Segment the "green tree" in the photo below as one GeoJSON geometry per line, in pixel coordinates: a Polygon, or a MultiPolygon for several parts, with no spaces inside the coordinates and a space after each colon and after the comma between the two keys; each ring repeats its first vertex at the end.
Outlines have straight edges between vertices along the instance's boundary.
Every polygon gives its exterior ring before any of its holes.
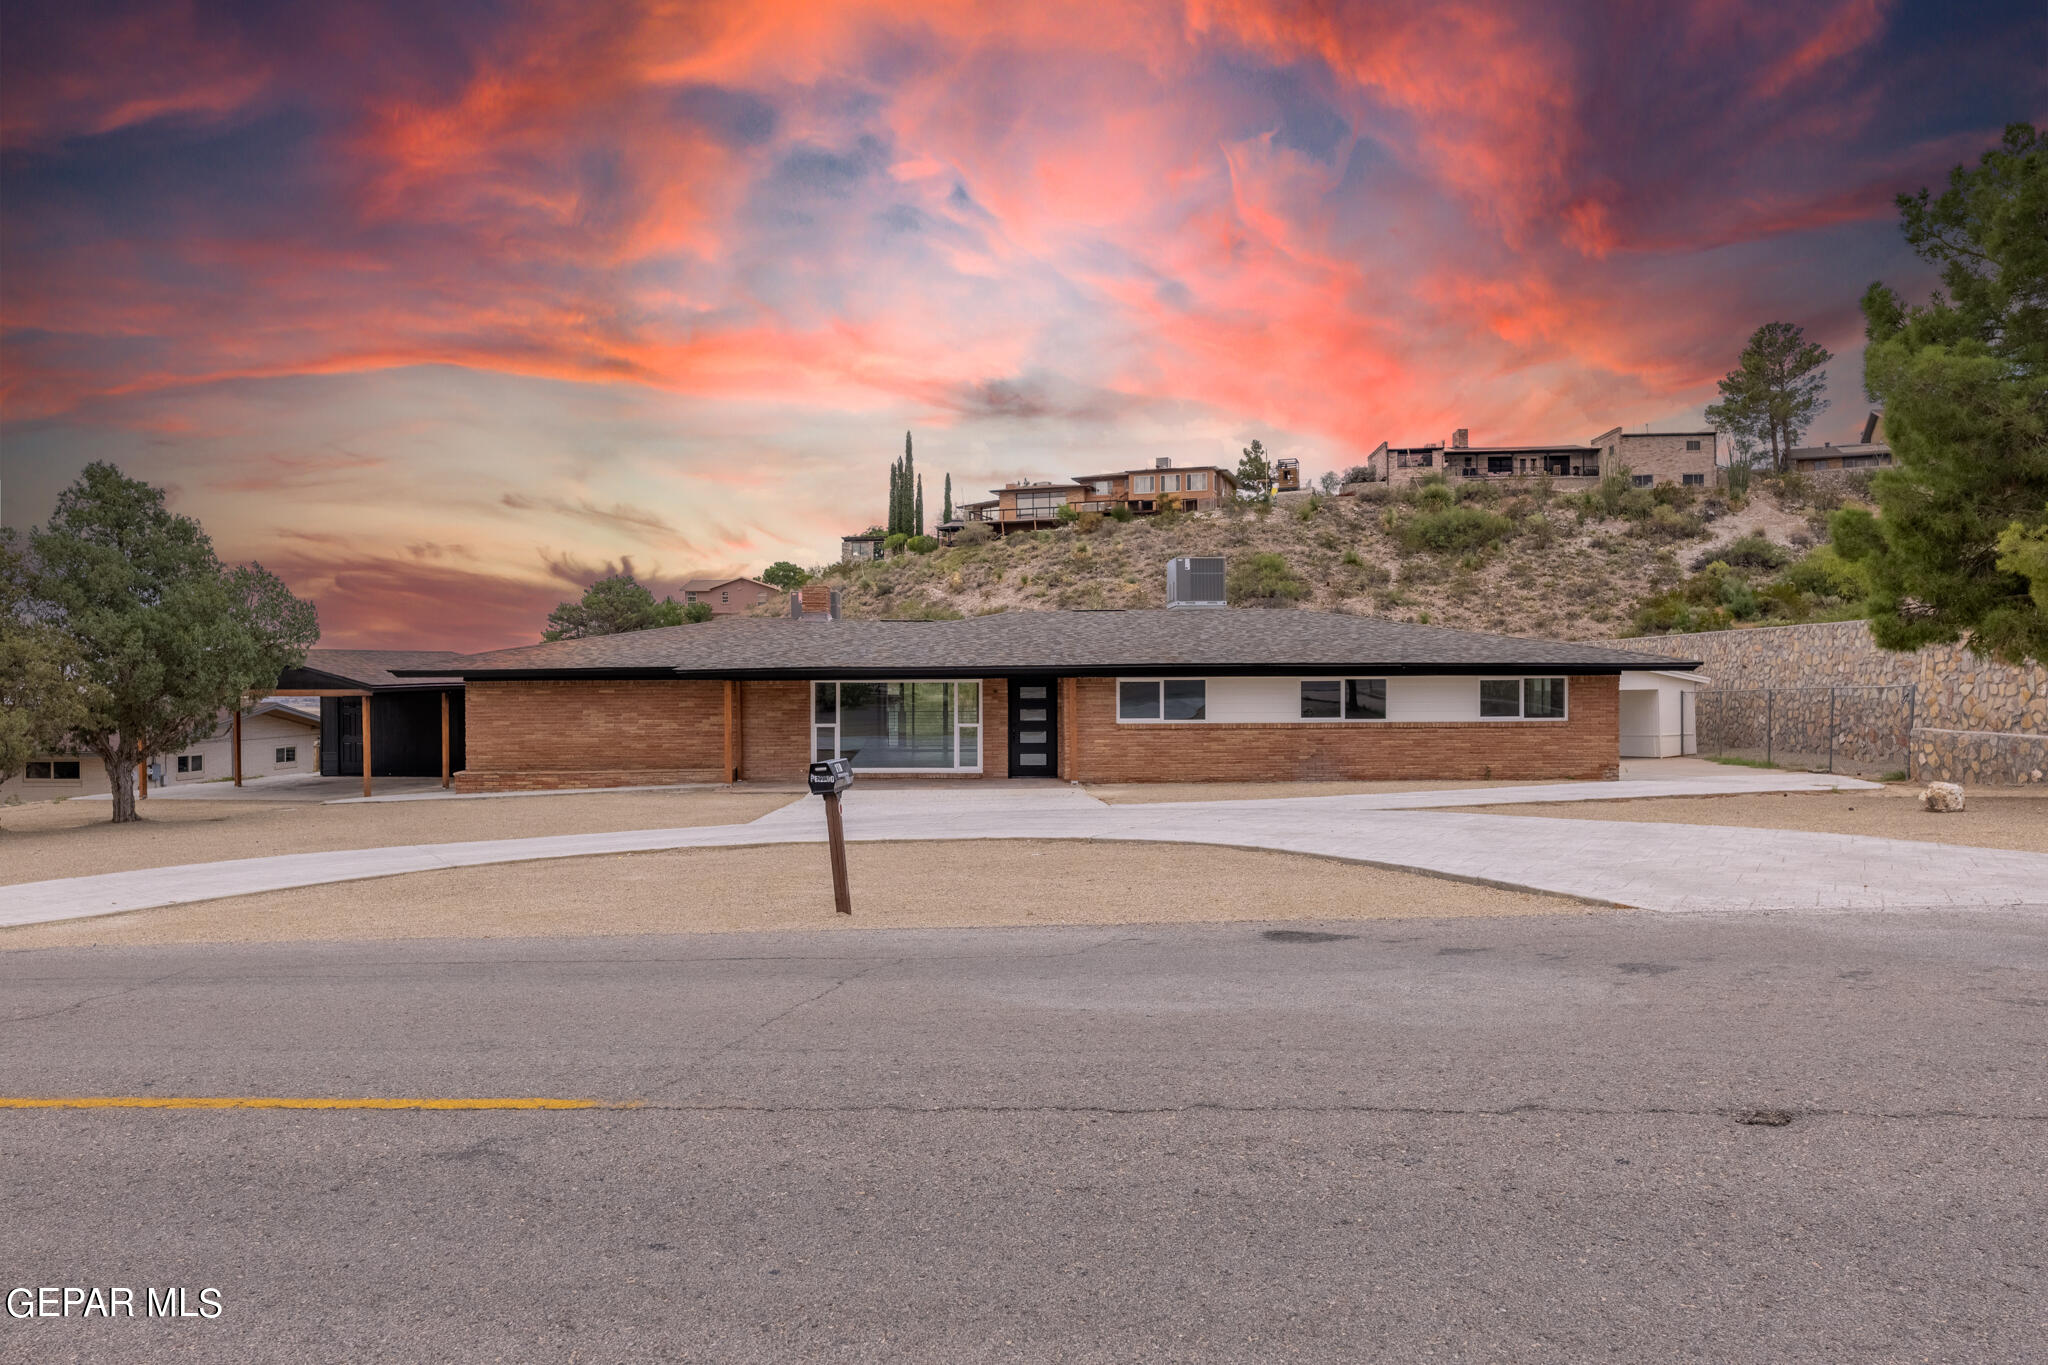
{"type": "Polygon", "coordinates": [[[1255,438],[1249,446],[1243,449],[1242,456],[1236,472],[1236,482],[1241,493],[1246,493],[1256,496],[1270,492],[1273,481],[1273,469],[1268,455],[1260,440],[1255,438]]]}
{"type": "Polygon", "coordinates": [[[561,602],[550,614],[541,638],[546,641],[592,637],[683,624],[689,619],[685,605],[666,597],[657,603],[651,592],[628,572],[604,577],[589,585],[579,600],[561,602]]]}
{"type": "Polygon", "coordinates": [[[917,479],[916,485],[913,520],[911,531],[912,536],[924,536],[925,517],[921,475],[917,479]]]}
{"type": "Polygon", "coordinates": [[[680,624],[700,624],[712,620],[716,612],[708,602],[689,602],[679,609],[680,624]]]}
{"type": "Polygon", "coordinates": [[[1885,648],[1907,650],[1968,635],[1972,649],[2006,661],[2048,659],[2048,606],[2036,594],[2034,544],[2048,536],[2048,140],[2027,124],[2014,124],[1974,168],[1957,166],[1939,198],[1924,190],[1897,198],[1905,237],[1916,253],[1939,268],[1943,286],[1923,306],[1908,306],[1889,286],[1874,283],[1865,295],[1865,390],[1884,407],[1886,433],[1898,464],[1878,472],[1871,485],[1879,516],[1845,508],[1832,518],[1833,536],[1843,557],[1864,562],[1871,585],[1869,611],[1873,635],[1885,648]]]}
{"type": "Polygon", "coordinates": [[[777,561],[764,570],[761,575],[762,581],[785,591],[797,589],[810,580],[811,574],[789,561],[777,561]]]}
{"type": "Polygon", "coordinates": [[[31,588],[29,563],[10,528],[0,528],[0,782],[18,774],[32,757],[65,749],[73,731],[87,720],[91,703],[104,702],[104,696],[87,681],[80,651],[68,635],[37,616],[31,588]]]}
{"type": "Polygon", "coordinates": [[[1782,472],[1789,468],[1789,454],[1817,415],[1829,405],[1821,395],[1826,379],[1825,365],[1833,356],[1822,346],[1805,340],[1801,326],[1774,321],[1756,329],[1741,352],[1737,367],[1717,383],[1722,400],[1705,408],[1705,416],[1712,425],[1728,433],[1735,449],[1748,464],[1767,453],[1771,467],[1782,472]]]}
{"type": "Polygon", "coordinates": [[[71,731],[80,749],[100,757],[109,777],[114,823],[137,820],[132,780],[135,764],[213,734],[221,711],[239,706],[248,690],[273,688],[283,670],[300,664],[319,634],[316,610],[258,564],[223,567],[198,522],[168,511],[163,491],[124,475],[110,463],[94,462],[60,495],[49,523],[31,534],[30,592],[77,649],[85,714],[71,731]]]}
{"type": "Polygon", "coordinates": [[[955,514],[951,491],[950,471],[944,477],[942,521],[949,522],[954,520],[955,514]]]}

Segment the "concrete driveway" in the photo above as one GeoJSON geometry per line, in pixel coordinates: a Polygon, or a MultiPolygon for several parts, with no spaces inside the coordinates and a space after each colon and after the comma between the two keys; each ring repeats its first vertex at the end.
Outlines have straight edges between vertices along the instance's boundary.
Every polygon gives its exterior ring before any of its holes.
{"type": "MultiPolygon", "coordinates": [[[[1733,827],[1509,817],[1462,812],[1456,806],[1872,786],[1854,779],[1723,769],[1713,774],[1672,778],[1265,800],[1108,805],[1071,786],[858,787],[845,801],[850,840],[1095,839],[1209,844],[1311,854],[1659,911],[1918,909],[2048,907],[2048,855],[1846,835],[1733,827]]],[[[746,824],[419,845],[211,862],[0,887],[0,925],[30,924],[363,878],[484,864],[666,849],[816,842],[825,836],[819,802],[805,799],[746,824]]]]}

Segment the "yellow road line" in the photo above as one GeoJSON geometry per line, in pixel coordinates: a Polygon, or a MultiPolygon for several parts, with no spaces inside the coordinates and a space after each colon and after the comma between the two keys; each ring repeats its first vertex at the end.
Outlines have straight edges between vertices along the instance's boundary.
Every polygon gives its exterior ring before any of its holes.
{"type": "Polygon", "coordinates": [[[497,1110],[615,1110],[640,1108],[643,1101],[612,1102],[594,1099],[529,1097],[493,1098],[421,1098],[140,1096],[70,1097],[0,1097],[0,1109],[86,1109],[119,1108],[211,1110],[240,1109],[335,1110],[426,1110],[449,1111],[497,1110]]]}

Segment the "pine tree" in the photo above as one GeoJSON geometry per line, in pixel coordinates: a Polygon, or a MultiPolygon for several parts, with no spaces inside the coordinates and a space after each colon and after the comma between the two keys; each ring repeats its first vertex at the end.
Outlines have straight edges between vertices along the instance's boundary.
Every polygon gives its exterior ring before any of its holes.
{"type": "Polygon", "coordinates": [[[925,531],[924,503],[923,499],[921,475],[919,476],[916,485],[914,515],[914,526],[912,534],[922,536],[925,531]]]}
{"type": "Polygon", "coordinates": [[[950,523],[954,520],[955,514],[951,493],[950,471],[945,476],[944,481],[942,521],[950,523]]]}

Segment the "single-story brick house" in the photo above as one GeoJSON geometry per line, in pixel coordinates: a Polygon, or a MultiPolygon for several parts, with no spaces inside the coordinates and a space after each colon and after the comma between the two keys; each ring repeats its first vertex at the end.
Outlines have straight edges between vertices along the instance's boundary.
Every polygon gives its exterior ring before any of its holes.
{"type": "Polygon", "coordinates": [[[814,758],[844,757],[869,776],[1049,777],[1105,782],[1431,778],[1600,779],[1619,775],[1621,674],[1697,665],[1599,646],[1479,634],[1324,612],[1225,608],[1005,613],[953,621],[840,620],[822,588],[807,589],[790,618],[738,618],[440,659],[432,671],[461,676],[466,692],[466,765],[454,778],[461,792],[799,778],[814,758]]]}

